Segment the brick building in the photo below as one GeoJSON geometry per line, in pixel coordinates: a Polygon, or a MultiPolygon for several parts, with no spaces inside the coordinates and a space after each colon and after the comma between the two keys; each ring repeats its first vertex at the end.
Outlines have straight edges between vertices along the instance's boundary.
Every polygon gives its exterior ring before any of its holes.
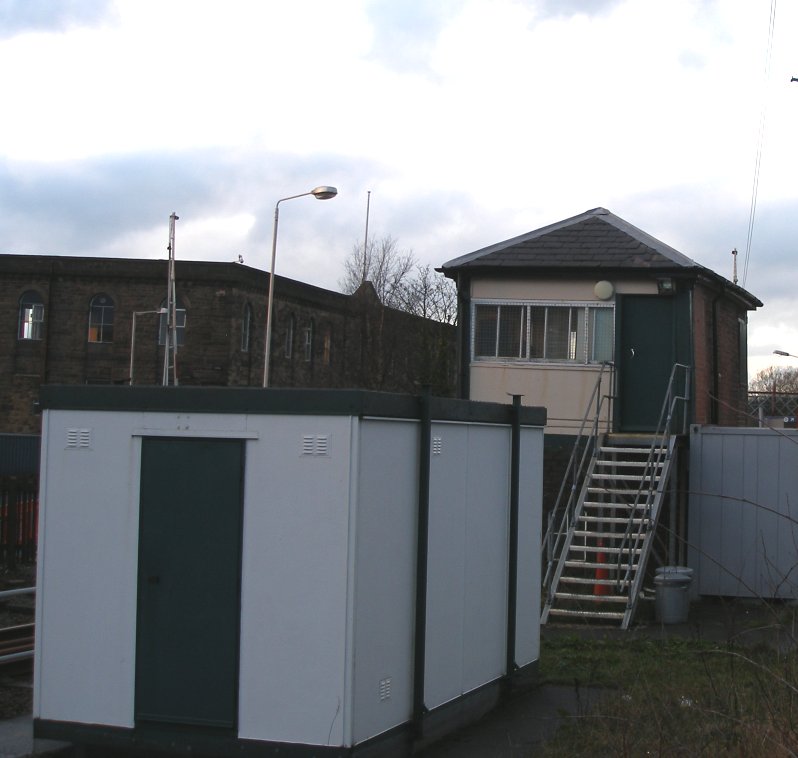
{"type": "MultiPolygon", "coordinates": [[[[0,331],[0,434],[37,434],[40,422],[34,411],[41,384],[160,384],[163,376],[165,317],[158,312],[166,303],[168,261],[23,255],[0,255],[0,312],[4,326],[0,331]]],[[[414,392],[427,383],[436,394],[453,394],[455,328],[382,306],[369,282],[350,296],[277,276],[275,283],[270,385],[276,387],[341,387],[414,392]]],[[[262,386],[268,274],[238,263],[176,261],[178,324],[177,374],[180,385],[221,386],[262,386]]]]}

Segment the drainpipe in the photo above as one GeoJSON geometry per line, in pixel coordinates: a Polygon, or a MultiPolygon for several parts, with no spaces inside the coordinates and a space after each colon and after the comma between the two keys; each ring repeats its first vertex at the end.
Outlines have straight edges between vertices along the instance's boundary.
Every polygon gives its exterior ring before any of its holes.
{"type": "Polygon", "coordinates": [[[508,571],[507,629],[506,652],[506,677],[511,677],[518,667],[515,657],[517,624],[517,590],[519,511],[520,493],[520,415],[522,395],[512,395],[511,460],[510,483],[510,495],[508,571]]]}
{"type": "Polygon", "coordinates": [[[712,394],[710,406],[710,423],[715,424],[719,423],[719,389],[718,362],[719,358],[718,341],[717,314],[717,305],[724,293],[723,287],[712,300],[712,366],[713,370],[712,383],[712,394]]]}
{"type": "Polygon", "coordinates": [[[464,399],[470,399],[470,367],[471,357],[470,353],[472,324],[471,320],[470,277],[464,277],[458,271],[457,278],[458,304],[459,360],[459,396],[464,399]]]}
{"type": "Polygon", "coordinates": [[[414,642],[413,707],[413,731],[416,739],[423,737],[423,718],[427,710],[424,703],[425,685],[426,622],[427,602],[428,548],[429,520],[429,500],[431,457],[431,429],[430,388],[426,385],[419,399],[421,423],[419,453],[417,546],[414,642]]]}

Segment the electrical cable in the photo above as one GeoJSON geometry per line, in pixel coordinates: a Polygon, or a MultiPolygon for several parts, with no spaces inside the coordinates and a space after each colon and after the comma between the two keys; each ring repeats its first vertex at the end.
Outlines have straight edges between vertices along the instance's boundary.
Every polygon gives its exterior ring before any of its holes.
{"type": "MultiPolygon", "coordinates": [[[[744,287],[746,282],[752,242],[756,212],[763,143],[764,139],[767,105],[767,95],[763,102],[760,121],[751,200],[745,253],[742,278],[742,286],[744,287]]],[[[771,62],[776,11],[776,0],[771,0],[771,4],[765,70],[766,92],[769,79],[771,62]]]]}

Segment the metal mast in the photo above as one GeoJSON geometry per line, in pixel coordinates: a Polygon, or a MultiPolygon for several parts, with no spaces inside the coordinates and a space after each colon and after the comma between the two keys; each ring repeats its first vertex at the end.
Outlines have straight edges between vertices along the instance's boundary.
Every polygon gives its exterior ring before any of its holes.
{"type": "Polygon", "coordinates": [[[177,365],[177,338],[175,272],[175,223],[179,218],[174,212],[170,215],[168,253],[169,253],[168,272],[167,302],[166,313],[167,317],[162,384],[167,387],[170,383],[178,386],[177,365]]]}

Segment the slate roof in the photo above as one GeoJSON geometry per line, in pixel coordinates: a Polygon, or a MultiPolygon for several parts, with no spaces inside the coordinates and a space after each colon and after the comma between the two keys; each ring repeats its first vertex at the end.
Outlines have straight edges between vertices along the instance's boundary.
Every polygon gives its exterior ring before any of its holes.
{"type": "Polygon", "coordinates": [[[543,271],[590,269],[663,272],[677,273],[681,271],[701,274],[727,287],[756,308],[763,304],[751,294],[604,208],[599,207],[581,214],[451,260],[443,264],[440,270],[449,276],[464,270],[473,273],[500,273],[509,269],[543,271]]]}

